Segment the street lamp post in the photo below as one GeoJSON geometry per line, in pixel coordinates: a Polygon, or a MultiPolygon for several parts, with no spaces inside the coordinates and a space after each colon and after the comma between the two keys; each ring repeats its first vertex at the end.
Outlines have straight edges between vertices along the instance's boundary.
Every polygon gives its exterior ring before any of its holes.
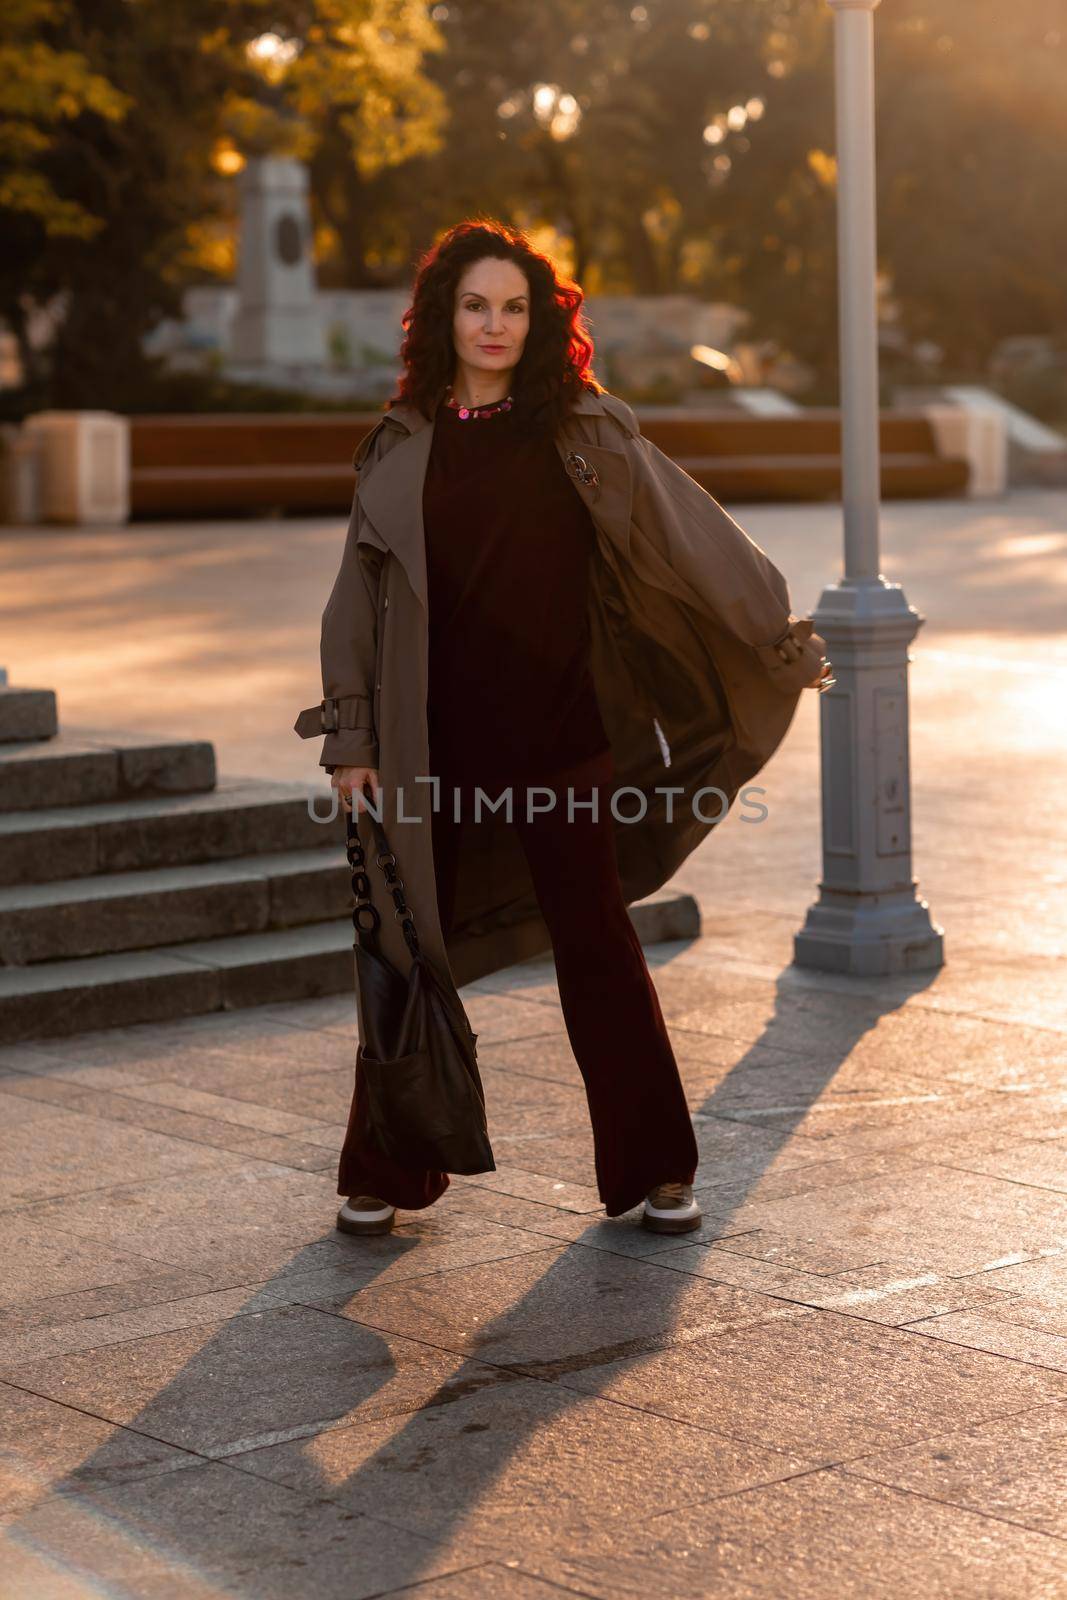
{"type": "Polygon", "coordinates": [[[907,682],[908,646],[924,619],[907,603],[900,584],[887,582],[879,570],[880,443],[877,351],[873,11],[880,0],[827,0],[834,9],[838,207],[839,312],[844,532],[844,572],[840,582],[825,587],[813,614],[817,631],[825,638],[837,683],[820,698],[823,873],[818,896],[793,942],[797,965],[854,974],[879,975],[934,968],[943,964],[943,930],[934,923],[912,877],[907,682]]]}

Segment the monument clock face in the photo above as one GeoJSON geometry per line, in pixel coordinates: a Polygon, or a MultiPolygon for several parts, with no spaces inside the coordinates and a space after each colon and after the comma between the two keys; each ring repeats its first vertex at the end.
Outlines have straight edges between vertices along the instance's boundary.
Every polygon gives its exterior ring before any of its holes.
{"type": "Polygon", "coordinates": [[[300,262],[303,253],[301,231],[298,219],[290,212],[285,212],[278,218],[275,227],[275,246],[277,257],[283,264],[294,265],[300,262]]]}

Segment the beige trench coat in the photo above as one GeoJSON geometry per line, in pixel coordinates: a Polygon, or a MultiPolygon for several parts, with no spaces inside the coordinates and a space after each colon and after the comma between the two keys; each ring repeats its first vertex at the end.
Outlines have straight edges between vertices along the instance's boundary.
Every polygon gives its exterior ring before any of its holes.
{"type": "MultiPolygon", "coordinates": [[[[786,580],[763,551],[704,489],[641,433],[631,407],[610,393],[585,391],[555,437],[560,459],[596,525],[589,608],[592,671],[618,778],[600,805],[627,786],[617,801],[615,832],[624,897],[628,905],[665,884],[779,746],[793,718],[802,688],[818,676],[824,645],[808,620],[792,616],[786,580]]],[[[445,982],[455,988],[551,947],[516,831],[490,812],[462,833],[453,928],[446,945],[438,917],[430,822],[434,791],[429,768],[427,710],[427,584],[421,497],[434,428],[414,407],[397,406],[383,416],[355,451],[359,478],[339,570],[321,620],[322,702],[301,712],[294,726],[301,738],[325,734],[320,766],[377,766],[382,784],[383,822],[414,917],[421,948],[445,982]]],[[[384,954],[405,974],[411,961],[375,858],[369,818],[362,811],[357,822],[367,855],[384,954]]]]}

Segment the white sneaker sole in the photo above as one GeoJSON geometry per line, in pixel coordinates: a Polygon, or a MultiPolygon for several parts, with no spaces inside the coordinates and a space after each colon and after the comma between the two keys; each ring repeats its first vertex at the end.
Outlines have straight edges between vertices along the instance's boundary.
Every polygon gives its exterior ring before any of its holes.
{"type": "Polygon", "coordinates": [[[646,1199],[642,1217],[642,1224],[654,1231],[662,1233],[679,1233],[694,1230],[701,1225],[703,1215],[695,1198],[687,1207],[659,1208],[652,1206],[646,1199]]]}
{"type": "Polygon", "coordinates": [[[346,1201],[338,1211],[336,1225],[339,1231],[354,1234],[381,1234],[389,1231],[392,1227],[395,1216],[396,1208],[388,1203],[373,1209],[352,1209],[346,1201]]]}

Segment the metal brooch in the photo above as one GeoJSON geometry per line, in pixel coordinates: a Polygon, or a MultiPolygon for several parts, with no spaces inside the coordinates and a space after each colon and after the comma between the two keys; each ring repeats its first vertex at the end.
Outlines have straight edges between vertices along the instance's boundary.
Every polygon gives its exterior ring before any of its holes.
{"type": "Polygon", "coordinates": [[[566,468],[579,481],[590,486],[596,486],[599,482],[599,478],[595,468],[589,465],[584,456],[576,452],[570,452],[566,458],[566,468]]]}

